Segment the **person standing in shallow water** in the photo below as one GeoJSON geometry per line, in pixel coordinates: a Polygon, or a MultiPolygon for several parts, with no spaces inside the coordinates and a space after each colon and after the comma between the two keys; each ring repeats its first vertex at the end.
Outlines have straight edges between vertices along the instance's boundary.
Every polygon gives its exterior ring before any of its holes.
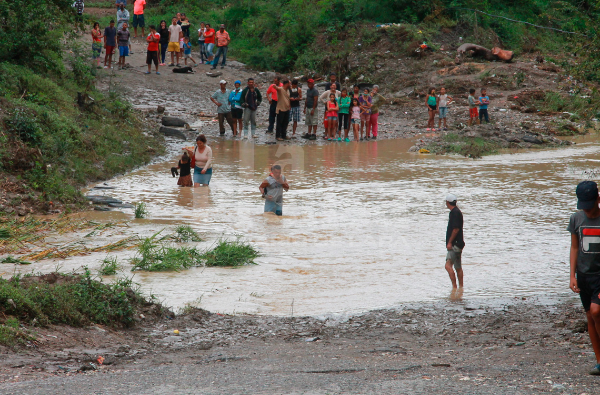
{"type": "Polygon", "coordinates": [[[600,375],[600,210],[599,206],[600,200],[597,184],[592,181],[584,181],[577,186],[576,193],[578,200],[577,209],[583,210],[572,214],[567,230],[571,233],[570,262],[570,289],[579,295],[587,317],[589,335],[596,358],[596,364],[589,374],[594,375],[600,375]]]}
{"type": "Polygon", "coordinates": [[[200,134],[196,139],[196,146],[193,151],[184,147],[192,161],[191,166],[194,170],[193,177],[194,187],[198,187],[202,185],[209,185],[212,175],[212,149],[207,144],[207,140],[204,134],[200,134]]]}
{"type": "Polygon", "coordinates": [[[274,165],[271,169],[271,173],[263,182],[259,187],[259,189],[265,199],[264,212],[272,212],[279,216],[282,216],[283,194],[284,189],[287,193],[289,189],[289,185],[284,175],[281,174],[282,170],[280,165],[274,165]]]}
{"type": "Polygon", "coordinates": [[[457,206],[457,197],[452,194],[448,194],[446,198],[446,207],[450,210],[446,236],[446,246],[447,252],[445,268],[448,273],[454,290],[457,288],[457,277],[458,279],[458,285],[461,289],[463,286],[463,274],[461,258],[463,249],[465,245],[463,237],[463,217],[462,213],[457,206]],[[456,270],[456,274],[455,276],[454,270],[456,270]]]}

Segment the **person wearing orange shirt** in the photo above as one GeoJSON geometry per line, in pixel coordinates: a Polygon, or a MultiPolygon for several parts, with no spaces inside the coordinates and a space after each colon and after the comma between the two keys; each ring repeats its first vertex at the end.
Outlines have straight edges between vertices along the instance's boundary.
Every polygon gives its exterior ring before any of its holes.
{"type": "Polygon", "coordinates": [[[137,37],[137,31],[138,25],[142,30],[142,36],[145,36],[145,30],[144,11],[146,4],[146,0],[135,0],[134,7],[133,25],[134,27],[134,37],[137,37]]]}
{"type": "Polygon", "coordinates": [[[149,25],[150,33],[146,39],[148,43],[146,62],[148,66],[148,71],[144,74],[151,74],[151,66],[153,62],[155,65],[157,75],[160,75],[159,70],[158,72],[159,58],[158,54],[159,48],[160,34],[156,32],[156,27],[153,25],[149,25]]]}
{"type": "Polygon", "coordinates": [[[269,120],[268,128],[266,133],[273,133],[274,128],[276,119],[277,111],[278,94],[276,87],[282,86],[279,75],[274,78],[273,84],[271,84],[267,90],[267,98],[270,104],[269,113],[269,120]]]}
{"type": "Polygon", "coordinates": [[[223,56],[221,66],[221,70],[225,67],[227,51],[228,49],[228,45],[231,40],[229,34],[225,29],[225,25],[222,24],[219,31],[215,33],[217,47],[218,47],[212,69],[216,69],[221,55],[223,56]]]}

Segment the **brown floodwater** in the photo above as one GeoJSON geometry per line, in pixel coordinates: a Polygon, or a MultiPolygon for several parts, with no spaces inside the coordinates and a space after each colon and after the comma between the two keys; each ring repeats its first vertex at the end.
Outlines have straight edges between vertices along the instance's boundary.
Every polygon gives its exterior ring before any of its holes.
{"type": "MultiPolygon", "coordinates": [[[[595,136],[569,148],[498,155],[476,160],[457,157],[406,153],[412,142],[405,139],[360,143],[337,143],[315,146],[255,145],[249,141],[227,140],[209,141],[214,153],[214,174],[209,188],[179,188],[169,172],[180,154],[174,147],[172,160],[160,161],[107,182],[116,188],[105,193],[127,202],[146,202],[150,216],[102,235],[95,242],[102,244],[133,233],[143,235],[188,223],[207,240],[197,245],[207,249],[220,238],[233,239],[239,237],[253,244],[261,253],[256,265],[239,268],[197,268],[176,273],[135,273],[134,278],[145,291],[155,294],[168,305],[178,309],[188,304],[223,313],[292,314],[324,315],[330,313],[352,313],[410,302],[448,299],[451,286],[445,270],[445,235],[448,213],[443,200],[448,192],[456,194],[464,217],[465,248],[462,256],[465,275],[464,299],[568,295],[568,274],[569,234],[565,231],[570,214],[576,210],[575,187],[578,181],[600,174],[600,149],[595,136]],[[274,162],[283,165],[292,189],[284,195],[283,217],[263,213],[263,201],[257,188],[274,162]]],[[[33,265],[34,271],[79,269],[83,264],[97,270],[106,252],[59,261],[42,261],[33,265]]],[[[103,221],[132,218],[132,211],[93,213],[87,215],[103,221]]],[[[117,253],[122,262],[136,253],[134,249],[117,253]]],[[[124,273],[131,276],[128,263],[124,273]]]]}

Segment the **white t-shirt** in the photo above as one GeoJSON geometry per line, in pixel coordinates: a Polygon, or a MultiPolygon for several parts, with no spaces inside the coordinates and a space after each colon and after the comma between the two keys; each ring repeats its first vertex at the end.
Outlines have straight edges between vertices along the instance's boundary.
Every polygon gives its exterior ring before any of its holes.
{"type": "Polygon", "coordinates": [[[179,38],[179,34],[183,32],[182,31],[181,26],[177,25],[173,25],[171,24],[168,29],[170,33],[170,37],[169,42],[179,43],[180,39],[179,38]]]}
{"type": "Polygon", "coordinates": [[[206,30],[206,28],[200,28],[199,30],[198,28],[198,32],[200,33],[198,40],[199,41],[204,41],[205,39],[204,34],[206,30]]]}
{"type": "Polygon", "coordinates": [[[447,107],[448,103],[447,98],[447,94],[442,94],[444,95],[439,95],[439,107],[447,107]]]}

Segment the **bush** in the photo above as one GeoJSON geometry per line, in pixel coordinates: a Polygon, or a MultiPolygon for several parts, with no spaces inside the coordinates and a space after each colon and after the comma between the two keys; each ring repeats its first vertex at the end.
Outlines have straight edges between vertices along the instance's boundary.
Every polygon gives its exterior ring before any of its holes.
{"type": "Polygon", "coordinates": [[[229,267],[234,266],[239,266],[249,264],[255,264],[254,259],[258,257],[259,253],[254,247],[249,244],[239,240],[232,242],[222,240],[218,242],[216,247],[209,251],[205,252],[202,256],[206,266],[225,266],[229,267]]]}

